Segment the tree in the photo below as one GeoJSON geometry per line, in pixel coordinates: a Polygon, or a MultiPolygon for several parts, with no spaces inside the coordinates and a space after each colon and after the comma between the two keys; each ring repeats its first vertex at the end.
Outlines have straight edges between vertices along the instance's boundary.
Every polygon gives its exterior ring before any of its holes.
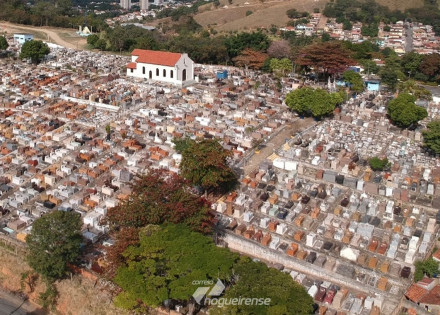
{"type": "Polygon", "coordinates": [[[351,22],[347,20],[344,20],[343,25],[343,30],[352,30],[353,26],[351,22]]]}
{"type": "Polygon", "coordinates": [[[398,97],[390,101],[388,105],[388,114],[395,125],[402,128],[407,128],[417,123],[428,116],[428,114],[425,108],[416,105],[415,102],[416,98],[412,95],[406,93],[398,94],[398,97]]]}
{"type": "Polygon", "coordinates": [[[320,72],[326,75],[332,75],[341,73],[350,65],[354,63],[354,60],[350,56],[350,52],[338,42],[334,41],[329,41],[331,42],[318,43],[307,46],[300,50],[299,55],[296,61],[297,64],[311,68],[313,68],[315,72],[320,72]]]}
{"type": "Polygon", "coordinates": [[[327,42],[331,40],[331,37],[329,33],[325,32],[323,32],[321,36],[321,41],[323,42],[327,42]]]}
{"type": "Polygon", "coordinates": [[[95,47],[96,42],[99,40],[99,36],[95,34],[92,34],[87,37],[87,44],[92,45],[90,46],[95,47]]]}
{"type": "Polygon", "coordinates": [[[240,305],[232,305],[232,303],[223,307],[218,307],[209,312],[214,315],[221,314],[268,314],[305,315],[313,313],[313,299],[300,284],[292,280],[289,274],[281,272],[273,268],[269,268],[264,264],[260,262],[254,262],[247,257],[242,257],[234,268],[234,272],[236,281],[233,280],[233,285],[226,292],[224,298],[249,297],[270,299],[270,305],[245,305],[244,303],[240,305]]]}
{"type": "Polygon", "coordinates": [[[424,130],[423,133],[424,142],[424,146],[435,153],[438,154],[440,153],[440,120],[436,120],[431,122],[427,124],[427,130],[424,130]]]}
{"type": "Polygon", "coordinates": [[[270,69],[278,76],[284,76],[286,72],[292,72],[293,68],[291,60],[287,58],[280,59],[272,58],[270,61],[270,69]]]}
{"type": "Polygon", "coordinates": [[[401,82],[398,85],[398,89],[400,93],[407,93],[412,95],[417,99],[431,100],[432,99],[432,95],[430,91],[423,87],[417,84],[417,82],[413,80],[409,80],[401,82]]]}
{"type": "Polygon", "coordinates": [[[276,41],[272,42],[268,49],[268,53],[271,58],[277,58],[279,59],[284,58],[288,58],[290,55],[290,51],[291,49],[288,41],[286,40],[278,40],[280,41],[276,41]]]}
{"type": "Polygon", "coordinates": [[[342,75],[345,82],[349,83],[350,88],[353,92],[358,93],[362,92],[364,89],[364,83],[362,78],[360,74],[356,72],[351,70],[347,70],[342,75]]]}
{"type": "Polygon", "coordinates": [[[267,53],[260,52],[249,48],[245,48],[239,55],[234,58],[233,59],[234,62],[236,66],[242,67],[246,67],[252,69],[261,69],[263,66],[265,61],[268,57],[267,53]]]}
{"type": "Polygon", "coordinates": [[[424,261],[418,261],[415,263],[415,267],[414,280],[416,282],[422,279],[425,275],[429,277],[431,277],[438,272],[439,267],[439,263],[436,261],[431,257],[424,261]]]}
{"type": "Polygon", "coordinates": [[[69,264],[75,263],[79,255],[82,238],[81,232],[82,222],[79,214],[75,212],[55,211],[36,220],[33,225],[31,232],[26,239],[29,251],[27,257],[30,266],[37,272],[43,276],[48,282],[52,282],[65,276],[69,264]]]}
{"type": "Polygon", "coordinates": [[[254,32],[250,33],[245,32],[232,36],[228,37],[225,42],[227,49],[228,54],[231,59],[239,55],[245,48],[249,48],[255,51],[265,52],[269,48],[270,41],[267,35],[260,32],[254,32]]]}
{"type": "Polygon", "coordinates": [[[308,87],[304,87],[288,93],[285,100],[287,106],[301,115],[311,115],[318,118],[325,116],[333,112],[336,105],[341,104],[343,100],[342,96],[338,93],[329,93],[322,89],[315,89],[308,87]]]}
{"type": "Polygon", "coordinates": [[[387,158],[386,157],[382,159],[381,159],[377,157],[373,157],[368,160],[368,162],[372,170],[377,171],[381,171],[390,166],[390,164],[387,158]]]}
{"type": "Polygon", "coordinates": [[[7,41],[5,37],[4,36],[0,36],[0,50],[6,50],[9,46],[7,41]]]}
{"type": "Polygon", "coordinates": [[[214,139],[204,139],[199,141],[192,141],[188,147],[182,153],[182,160],[180,167],[181,175],[188,180],[194,185],[201,187],[206,191],[210,190],[222,192],[227,192],[235,188],[237,182],[237,178],[235,174],[228,164],[228,159],[231,157],[232,153],[222,147],[218,140],[214,139]]]}
{"type": "Polygon", "coordinates": [[[33,40],[25,42],[22,46],[20,56],[21,59],[26,59],[30,58],[33,63],[37,63],[41,61],[46,55],[50,53],[50,50],[47,44],[39,40],[33,40]]]}
{"type": "Polygon", "coordinates": [[[419,70],[424,74],[429,77],[430,82],[431,81],[435,81],[440,82],[440,54],[432,54],[428,55],[425,55],[419,67],[419,70]]]}
{"type": "Polygon", "coordinates": [[[407,53],[402,56],[401,63],[404,72],[408,77],[414,76],[417,74],[418,70],[423,59],[423,55],[418,54],[418,53],[412,51],[412,52],[407,53]]]}
{"type": "Polygon", "coordinates": [[[192,193],[188,184],[184,179],[177,174],[162,169],[158,170],[151,170],[145,175],[137,177],[132,185],[133,189],[129,199],[110,209],[107,214],[107,219],[111,228],[116,230],[129,227],[140,228],[149,224],[178,223],[182,223],[186,224],[194,230],[206,233],[210,232],[213,224],[212,217],[210,213],[210,205],[207,200],[192,193]]]}
{"type": "Polygon", "coordinates": [[[197,290],[197,285],[194,285],[194,281],[209,280],[216,282],[217,279],[227,280],[231,276],[234,262],[238,259],[238,255],[224,248],[217,248],[212,239],[190,230],[186,225],[178,225],[171,224],[163,226],[150,225],[140,230],[139,237],[140,241],[138,245],[130,245],[123,254],[125,261],[118,269],[114,280],[123,290],[115,299],[115,305],[127,309],[134,309],[146,312],[148,306],[155,307],[170,299],[180,303],[186,303],[191,300],[192,294],[197,290]]]}

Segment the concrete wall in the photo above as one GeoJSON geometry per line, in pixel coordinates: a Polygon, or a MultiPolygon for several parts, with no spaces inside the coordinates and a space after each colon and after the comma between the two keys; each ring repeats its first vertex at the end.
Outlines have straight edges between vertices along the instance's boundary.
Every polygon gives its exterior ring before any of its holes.
{"type": "Polygon", "coordinates": [[[324,269],[298,259],[289,256],[283,252],[277,251],[241,237],[233,233],[229,232],[224,236],[224,241],[228,244],[228,248],[272,263],[278,263],[284,265],[285,268],[294,270],[304,274],[309,275],[318,279],[331,282],[344,287],[371,295],[377,294],[384,297],[385,303],[385,310],[383,307],[381,313],[386,314],[391,314],[395,313],[401,299],[388,293],[379,290],[373,287],[367,286],[352,279],[338,274],[334,272],[330,272],[324,269]]]}

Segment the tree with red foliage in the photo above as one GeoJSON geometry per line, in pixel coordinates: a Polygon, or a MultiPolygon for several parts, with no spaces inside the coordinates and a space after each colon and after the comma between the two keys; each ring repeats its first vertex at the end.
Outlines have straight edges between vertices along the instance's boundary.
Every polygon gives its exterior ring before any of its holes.
{"type": "Polygon", "coordinates": [[[440,54],[431,54],[423,57],[423,59],[419,67],[419,70],[424,74],[429,77],[430,81],[439,81],[440,83],[440,54]]]}
{"type": "Polygon", "coordinates": [[[192,193],[188,182],[178,175],[163,169],[158,170],[151,170],[148,174],[138,177],[132,186],[133,189],[130,198],[108,211],[107,218],[110,227],[117,230],[123,228],[131,227],[138,228],[151,224],[174,223],[183,223],[188,225],[192,229],[204,233],[209,233],[213,225],[213,216],[210,212],[210,204],[207,200],[192,193]]]}
{"type": "Polygon", "coordinates": [[[119,230],[115,235],[115,241],[114,245],[110,247],[107,253],[107,258],[109,263],[106,272],[112,278],[115,274],[117,269],[121,264],[125,262],[125,258],[123,255],[124,251],[131,245],[137,245],[139,242],[139,229],[132,227],[127,227],[119,230]]]}
{"type": "Polygon", "coordinates": [[[246,48],[236,57],[233,60],[235,64],[236,65],[240,67],[247,67],[251,69],[261,69],[263,66],[265,61],[268,57],[268,54],[254,50],[250,48],[246,48]]]}
{"type": "Polygon", "coordinates": [[[320,43],[316,43],[305,47],[300,51],[296,61],[297,64],[310,68],[314,68],[315,72],[320,72],[327,76],[330,75],[340,74],[346,70],[348,66],[354,64],[355,62],[350,55],[350,51],[345,48],[338,42],[330,41],[331,42],[320,43]]]}

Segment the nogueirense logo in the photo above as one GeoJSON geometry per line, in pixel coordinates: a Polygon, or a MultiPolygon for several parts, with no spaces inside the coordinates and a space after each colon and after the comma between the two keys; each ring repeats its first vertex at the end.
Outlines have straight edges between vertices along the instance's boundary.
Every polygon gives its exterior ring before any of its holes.
{"type": "MultiPolygon", "coordinates": [[[[225,285],[223,283],[219,278],[213,288],[209,287],[198,287],[192,296],[199,305],[202,300],[205,296],[211,297],[212,296],[219,296],[223,293],[225,289],[225,285]]],[[[193,284],[213,284],[213,280],[205,280],[203,281],[193,281],[193,284]]]]}
{"type": "Polygon", "coordinates": [[[192,296],[197,303],[201,305],[204,298],[206,299],[203,304],[208,305],[217,305],[220,307],[227,305],[263,305],[270,306],[271,298],[252,298],[248,297],[228,298],[216,298],[223,293],[226,287],[219,278],[216,283],[211,289],[211,286],[215,283],[211,280],[204,280],[198,281],[196,280],[191,283],[194,285],[205,285],[201,287],[198,287],[192,296]]]}

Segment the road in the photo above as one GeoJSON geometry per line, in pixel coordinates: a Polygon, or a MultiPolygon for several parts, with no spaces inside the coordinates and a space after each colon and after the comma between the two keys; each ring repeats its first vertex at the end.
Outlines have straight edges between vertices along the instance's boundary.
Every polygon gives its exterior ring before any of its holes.
{"type": "Polygon", "coordinates": [[[61,38],[58,33],[62,31],[68,32],[72,32],[72,29],[64,29],[58,28],[58,29],[46,27],[39,27],[20,25],[14,24],[7,22],[0,22],[0,28],[8,32],[9,33],[13,33],[17,31],[17,30],[22,31],[34,31],[41,32],[47,35],[50,41],[56,44],[67,48],[76,49],[81,48],[85,39],[81,38],[78,38],[78,43],[71,43],[61,38]]]}
{"type": "Polygon", "coordinates": [[[412,27],[410,23],[406,22],[405,27],[405,36],[406,34],[405,43],[405,52],[411,52],[413,49],[413,31],[412,27]]]}
{"type": "Polygon", "coordinates": [[[42,315],[47,313],[28,302],[18,297],[0,290],[0,315],[27,315],[31,314],[36,315],[42,315]]]}

